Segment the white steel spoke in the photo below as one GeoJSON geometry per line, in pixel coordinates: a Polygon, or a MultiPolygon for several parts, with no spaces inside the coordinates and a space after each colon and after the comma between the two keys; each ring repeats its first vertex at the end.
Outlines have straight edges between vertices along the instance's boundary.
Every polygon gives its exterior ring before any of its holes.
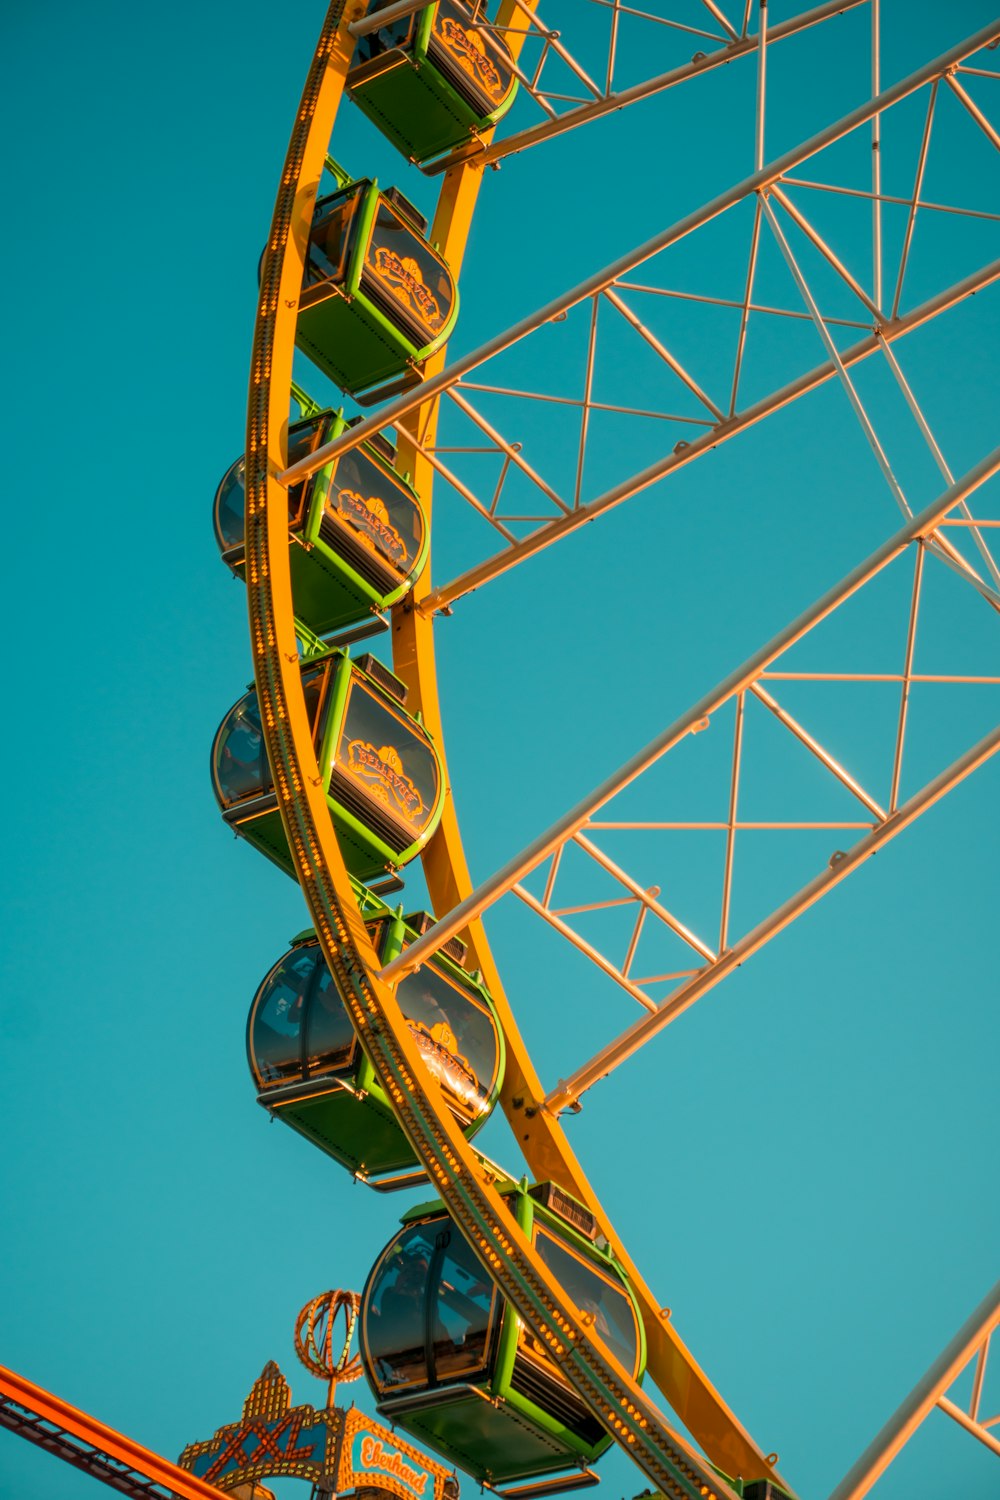
{"type": "Polygon", "coordinates": [[[752,308],[752,298],[759,247],[761,210],[759,198],[755,202],[744,299],[742,306],[728,416],[732,418],[735,414],[750,312],[752,308]]]}
{"type": "Polygon", "coordinates": [[[986,137],[996,149],[1000,150],[1000,135],[952,74],[945,74],[945,82],[960,101],[986,137]]]}
{"type": "MultiPolygon", "coordinates": [[[[868,191],[850,187],[791,176],[784,176],[781,181],[787,186],[793,186],[834,195],[855,197],[871,201],[874,196],[868,191]]],[[[960,217],[976,218],[1000,223],[1000,214],[958,205],[940,203],[920,198],[916,205],[917,209],[960,217]]],[[[881,203],[912,207],[913,201],[912,196],[904,197],[882,193],[878,196],[881,203]]]]}
{"type": "Polygon", "coordinates": [[[939,85],[936,80],[929,91],[928,107],[918,160],[914,185],[895,288],[891,315],[894,319],[898,312],[902,292],[902,288],[912,240],[915,221],[926,164],[939,85]]]}
{"type": "Polygon", "coordinates": [[[609,288],[604,290],[603,295],[648,345],[668,366],[718,421],[724,420],[722,411],[711,399],[658,338],[643,324],[641,320],[628,306],[615,290],[609,288]]]}
{"type": "Polygon", "coordinates": [[[701,0],[702,4],[717,21],[733,41],[738,40],[738,33],[729,21],[720,8],[713,0],[701,0]]]}
{"type": "Polygon", "coordinates": [[[774,716],[785,727],[825,766],[845,788],[849,791],[881,822],[885,821],[887,814],[838,761],[791,715],[778,704],[774,697],[757,683],[752,683],[749,690],[774,716]]]}
{"type": "MultiPolygon", "coordinates": [[[[872,121],[872,250],[873,270],[873,300],[876,308],[881,309],[883,305],[882,276],[881,158],[881,115],[876,115],[872,121]]],[[[871,90],[874,98],[880,91],[880,0],[871,0],[871,90]]]]}
{"type": "Polygon", "coordinates": [[[719,42],[723,40],[716,31],[710,31],[681,22],[675,19],[656,15],[648,11],[624,4],[619,0],[586,0],[589,4],[615,11],[620,16],[638,18],[665,28],[719,42]]]}
{"type": "Polygon", "coordinates": [[[436,452],[419,441],[414,434],[401,424],[397,424],[397,430],[407,441],[411,443],[416,451],[428,461],[439,475],[443,478],[486,520],[511,544],[516,543],[516,536],[495,513],[499,495],[495,493],[493,502],[488,508],[441,460],[436,452]]]}
{"type": "MultiPolygon", "coordinates": [[[[914,395],[889,345],[882,339],[881,344],[882,351],[943,478],[949,484],[953,482],[954,477],[914,395]]],[[[973,539],[998,589],[1000,589],[1000,572],[984,539],[981,530],[972,519],[967,504],[963,502],[960,509],[970,528],[973,539]]]]}
{"type": "Polygon", "coordinates": [[[649,1012],[655,1012],[656,1004],[640,986],[631,980],[596,948],[566,923],[552,910],[543,906],[521,883],[516,883],[510,888],[525,904],[618,984],[649,1012]]]}
{"type": "Polygon", "coordinates": [[[901,687],[899,712],[891,782],[889,812],[891,816],[897,809],[907,720],[913,674],[912,670],[922,582],[924,547],[918,546],[915,550],[914,575],[901,687]]]}
{"type": "Polygon", "coordinates": [[[757,83],[754,166],[757,171],[762,170],[765,159],[766,74],[768,36],[767,31],[767,0],[758,0],[758,10],[759,24],[757,58],[757,83]]]}
{"type": "Polygon", "coordinates": [[[588,429],[590,419],[596,347],[599,300],[595,297],[592,302],[580,427],[574,491],[574,509],[578,508],[581,502],[581,495],[588,429]]]}
{"type": "MultiPolygon", "coordinates": [[[[778,184],[774,184],[769,195],[778,200],[789,216],[797,225],[841,279],[878,320],[882,321],[880,308],[864,291],[860,284],[810,223],[803,213],[794,205],[778,184]]],[[[825,326],[830,320],[823,319],[825,326]]]]}
{"type": "Polygon", "coordinates": [[[998,1282],[918,1383],[830,1496],[828,1500],[862,1500],[934,1408],[939,1408],[993,1452],[1000,1455],[1000,1444],[987,1429],[992,1424],[976,1421],[976,1410],[980,1363],[974,1380],[973,1410],[967,1412],[945,1394],[975,1356],[985,1369],[986,1348],[1000,1323],[1000,1286],[998,1282]]]}
{"type": "Polygon", "coordinates": [[[565,513],[569,513],[570,508],[521,456],[517,448],[513,445],[508,443],[476,409],[459,394],[458,390],[452,388],[447,393],[450,398],[496,446],[498,450],[504,453],[556,507],[565,513]]]}
{"type": "Polygon", "coordinates": [[[640,901],[689,946],[711,962],[716,956],[713,951],[684,924],[634,881],[613,861],[590,840],[578,831],[573,837],[573,841],[640,901]]]}
{"type": "Polygon", "coordinates": [[[736,694],[734,724],[734,734],[726,847],[720,922],[719,953],[725,952],[727,945],[730,907],[735,851],[735,839],[741,764],[743,730],[745,709],[745,695],[742,691],[736,694]]]}
{"type": "Polygon", "coordinates": [[[901,513],[907,516],[912,514],[911,510],[843,362],[821,316],[803,275],[766,195],[761,194],[761,205],[777,243],[808,309],[821,340],[836,371],[854,412],[901,513]]]}
{"type": "MultiPolygon", "coordinates": [[[[805,302],[822,341],[836,367],[845,392],[900,510],[907,516],[911,511],[881,443],[833,342],[803,275],[766,196],[762,194],[762,206],[783,255],[805,302]]],[[[996,608],[1000,608],[1000,595],[982,580],[965,558],[945,538],[935,538],[929,544],[936,556],[970,583],[996,608]]],[[[884,333],[878,329],[876,334],[880,347],[885,347],[884,333]]]]}
{"type": "MultiPolygon", "coordinates": [[[[621,280],[615,284],[618,291],[634,291],[654,296],[700,304],[738,309],[746,308],[747,314],[758,313],[795,321],[811,321],[808,312],[751,301],[748,306],[745,299],[732,299],[680,291],[674,289],[621,280]]],[[[829,326],[837,326],[855,329],[867,329],[871,327],[871,319],[865,321],[826,316],[823,321],[829,326]]],[[[755,217],[759,220],[759,204],[755,204],[755,217]]]]}

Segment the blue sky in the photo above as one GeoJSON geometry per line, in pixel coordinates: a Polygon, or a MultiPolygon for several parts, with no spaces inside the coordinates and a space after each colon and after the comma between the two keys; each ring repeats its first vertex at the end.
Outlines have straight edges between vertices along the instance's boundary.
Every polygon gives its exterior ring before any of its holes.
{"type": "MultiPolygon", "coordinates": [[[[221,826],[206,771],[213,729],[250,678],[243,593],[216,558],[209,513],[217,480],[241,448],[257,257],[322,8],[178,4],[155,17],[111,0],[97,11],[23,8],[5,23],[16,64],[0,102],[8,140],[7,339],[7,842],[1,1031],[6,1068],[0,1359],[168,1456],[232,1418],[267,1358],[277,1358],[302,1401],[320,1396],[290,1350],[296,1310],[325,1286],[359,1287],[405,1205],[367,1192],[256,1107],[242,1049],[246,1012],[259,979],[304,921],[299,891],[221,826]]],[[[728,1401],[805,1498],[825,1495],[996,1277],[995,854],[998,765],[987,766],[592,1094],[567,1129],[626,1244],[728,1401]]],[[[899,515],[839,389],[832,383],[461,603],[437,633],[449,757],[473,873],[485,877],[895,530],[899,515]]],[[[507,163],[487,180],[466,263],[455,352],[470,348],[752,170],[754,63],[746,60],[507,163]]],[[[509,902],[488,924],[507,989],[549,1086],[633,1018],[632,1003],[509,902]]],[[[957,474],[994,445],[998,294],[990,289],[900,345],[900,359],[957,474]]],[[[771,53],[768,155],[787,148],[867,97],[865,7],[771,53]]],[[[797,660],[802,669],[898,671],[910,574],[903,562],[797,660]]],[[[918,669],[995,674],[994,613],[930,559],[918,669]]],[[[896,690],[850,687],[786,698],[879,791],[896,690]]],[[[996,212],[997,156],[950,97],[935,123],[925,196],[996,212]]],[[[995,687],[915,692],[910,791],[994,724],[995,687]]],[[[724,817],[727,726],[721,722],[670,758],[638,802],[650,817],[724,817]]],[[[989,7],[884,0],[884,79],[891,82],[989,21],[989,7]]],[[[747,214],[724,218],[647,269],[657,284],[729,299],[743,294],[747,214]]],[[[995,221],[920,218],[903,308],[998,255],[995,221]]],[[[969,1500],[986,1494],[988,1455],[938,1415],[877,1494],[929,1494],[943,1472],[969,1500]]],[[[679,834],[653,848],[611,844],[709,930],[720,850],[679,834]]],[[[762,717],[750,747],[753,817],[770,818],[785,793],[810,817],[840,817],[823,784],[762,717]]],[[[869,361],[856,377],[911,503],[926,505],[942,485],[886,372],[869,361]]],[[[764,834],[747,837],[739,926],[826,864],[832,833],[779,853],[764,834]]],[[[729,390],[732,315],[676,302],[650,313],[704,381],[729,390]]],[[[746,389],[758,395],[823,358],[811,325],[751,322],[746,389]]],[[[0,1433],[0,1496],[86,1500],[97,1484],[0,1433]]],[[[433,192],[352,107],[343,109],[333,150],[358,175],[372,171],[429,207],[433,192]]],[[[579,327],[571,316],[509,364],[552,393],[580,383],[579,327]]],[[[661,372],[611,336],[600,399],[645,407],[669,399],[661,372]]],[[[586,476],[594,491],[664,450],[660,431],[611,422],[586,476]]],[[[867,207],[801,193],[861,280],[871,280],[867,207]]],[[[436,582],[482,556],[490,541],[451,495],[438,502],[436,582]]],[[[906,104],[885,126],[885,192],[910,192],[923,106],[906,104]]],[[[576,446],[571,424],[544,409],[519,420],[545,471],[564,476],[576,446]]],[[[800,173],[867,187],[867,136],[800,173]]],[[[792,308],[795,292],[773,247],[761,264],[761,294],[792,308]]],[[[613,1453],[601,1465],[608,1496],[634,1495],[644,1483],[613,1453]]],[[[650,41],[623,43],[623,68],[660,71],[650,41]]],[[[825,308],[852,319],[851,297],[817,271],[825,308]]],[[[484,1149],[519,1167],[504,1126],[494,1121],[484,1149]]],[[[904,210],[886,211],[887,263],[896,265],[904,210]]],[[[969,79],[969,91],[995,120],[997,82],[969,79]]],[[[547,9],[573,46],[574,7],[547,9]]]]}

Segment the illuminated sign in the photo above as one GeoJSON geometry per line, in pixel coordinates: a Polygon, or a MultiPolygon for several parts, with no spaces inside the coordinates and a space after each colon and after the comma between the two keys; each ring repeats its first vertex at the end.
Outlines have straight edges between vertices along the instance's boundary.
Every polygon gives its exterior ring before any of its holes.
{"type": "Polygon", "coordinates": [[[471,77],[488,96],[499,102],[504,94],[504,83],[498,70],[486,54],[484,45],[477,35],[469,33],[452,17],[445,17],[436,28],[438,37],[460,68],[471,77]]]}
{"type": "Polygon", "coordinates": [[[389,512],[383,501],[377,496],[365,498],[356,491],[344,488],[339,491],[337,498],[337,507],[340,513],[356,528],[361,532],[361,540],[371,546],[375,546],[402,569],[408,561],[408,552],[405,542],[389,519],[389,512]]]}
{"type": "Polygon", "coordinates": [[[373,268],[379,277],[398,300],[408,304],[410,308],[430,330],[440,327],[442,316],[438,302],[421,278],[421,269],[418,262],[410,257],[402,257],[384,246],[377,246],[374,251],[373,268]]]}
{"type": "Polygon", "coordinates": [[[404,817],[411,822],[417,822],[425,811],[423,801],[412,780],[404,773],[402,760],[396,748],[387,745],[377,748],[368,742],[356,739],[348,743],[346,765],[352,775],[364,784],[369,793],[395,813],[404,817]]]}
{"type": "Polygon", "coordinates": [[[211,1440],[186,1446],[179,1460],[180,1466],[224,1491],[263,1477],[284,1475],[317,1481],[333,1467],[338,1412],[316,1412],[312,1406],[292,1407],[290,1388],[276,1365],[269,1361],[245,1402],[241,1421],[220,1428],[211,1440]]]}
{"type": "Polygon", "coordinates": [[[209,1441],[187,1445],[179,1459],[180,1466],[226,1493],[265,1478],[287,1476],[309,1480],[322,1492],[342,1494],[355,1489],[386,1494],[397,1500],[458,1500],[458,1485],[453,1473],[354,1408],[344,1411],[335,1407],[318,1412],[311,1406],[292,1407],[290,1388],[276,1365],[269,1361],[247,1398],[240,1421],[220,1428],[209,1441]]]}
{"type": "Polygon", "coordinates": [[[449,1496],[457,1496],[457,1482],[443,1467],[427,1459],[414,1447],[378,1424],[371,1421],[354,1408],[345,1413],[343,1443],[336,1477],[338,1490],[379,1488],[388,1490],[400,1500],[442,1500],[449,1496]]]}
{"type": "Polygon", "coordinates": [[[485,1111],[486,1102],[475,1074],[468,1062],[458,1051],[457,1039],[447,1023],[439,1023],[429,1028],[409,1018],[407,1024],[429,1070],[476,1116],[485,1111]]]}

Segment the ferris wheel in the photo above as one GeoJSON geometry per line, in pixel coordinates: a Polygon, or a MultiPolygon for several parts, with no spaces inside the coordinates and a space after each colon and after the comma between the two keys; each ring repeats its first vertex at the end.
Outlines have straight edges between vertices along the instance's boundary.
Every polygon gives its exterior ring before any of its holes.
{"type": "MultiPolygon", "coordinates": [[[[230,826],[300,882],[313,926],[262,982],[250,1021],[250,1056],[263,1105],[364,1180],[384,1190],[428,1182],[439,1205],[412,1212],[373,1270],[361,1312],[366,1369],[384,1414],[487,1484],[534,1495],[593,1481],[589,1465],[613,1438],[661,1493],[681,1497],[792,1490],[686,1348],[592,1190],[563,1128],[586,1094],[981,766],[1000,746],[996,728],[930,768],[911,710],[918,691],[995,686],[995,671],[917,670],[930,571],[940,572],[985,633],[995,628],[1000,592],[989,504],[1000,453],[988,443],[955,473],[906,368],[907,337],[955,311],[1000,275],[996,255],[933,281],[917,250],[926,219],[993,229],[998,216],[980,203],[941,203],[925,192],[936,139],[964,133],[987,156],[1000,142],[980,97],[1000,30],[995,20],[888,82],[882,75],[879,4],[868,5],[870,97],[798,142],[769,153],[769,66],[778,46],[857,6],[833,4],[776,23],[764,7],[700,7],[700,24],[615,3],[604,6],[601,67],[572,51],[574,12],[557,30],[524,0],[485,8],[402,3],[330,9],[305,86],[262,264],[245,456],[219,488],[216,526],[224,557],[247,582],[256,688],[222,721],[213,753],[217,795],[230,826]],[[469,877],[449,770],[434,654],[436,625],[469,595],[545,553],[551,568],[582,528],[826,388],[834,389],[863,436],[872,470],[859,483],[900,511],[874,548],[625,762],[477,886],[469,877]],[[745,56],[754,72],[753,154],[744,176],[497,334],[451,358],[445,346],[460,319],[459,282],[485,168],[630,108],[745,56]],[[481,918],[510,894],[640,1008],[638,1016],[556,1079],[539,1079],[485,936],[481,918]],[[787,805],[751,819],[751,739],[774,725],[822,772],[850,810],[803,817],[792,780],[787,805]],[[894,724],[879,768],[861,773],[815,724],[836,685],[891,684],[894,724]],[[823,628],[890,573],[908,580],[889,597],[901,654],[892,671],[831,656],[823,628]],[[336,158],[338,109],[348,96],[401,154],[398,182],[418,174],[442,186],[431,223],[405,193],[336,158]],[[836,845],[820,867],[771,894],[796,864],[771,857],[763,912],[745,923],[745,848],[761,835],[821,834],[836,845]],[[688,918],[684,889],[705,879],[699,855],[653,879],[640,837],[708,835],[721,855],[713,926],[688,918]],[[721,778],[721,815],[663,800],[663,770],[706,745],[704,777],[721,778]],[[885,390],[865,381],[876,364],[939,478],[933,492],[883,435],[885,390]],[[696,54],[634,84],[619,81],[632,27],[696,54]],[[761,328],[787,323],[807,357],[764,390],[755,363],[761,328]],[[472,1141],[496,1104],[508,1119],[524,1163],[496,1165],[472,1141]],[[883,145],[915,140],[910,196],[888,191],[883,145]],[[292,381],[295,347],[349,402],[320,402],[292,381]],[[387,904],[419,854],[430,915],[387,904]],[[836,219],[842,201],[867,216],[867,261],[836,219]],[[744,265],[740,295],[725,295],[717,230],[744,265]],[[614,950],[590,936],[596,913],[626,918],[625,943],[614,950]],[[729,313],[734,335],[722,354],[712,321],[701,339],[690,310],[729,313]],[[860,140],[872,166],[862,188],[848,152],[860,140]],[[689,1438],[639,1384],[650,1376],[689,1438]],[[387,632],[393,653],[350,652],[387,632]],[[708,271],[697,290],[682,289],[693,260],[708,271]],[[420,1331],[407,1326],[407,1299],[425,1309],[420,1331]],[[795,300],[774,295],[779,270],[795,300]],[[438,566],[465,549],[450,578],[438,566]]],[[[629,563],[647,608],[675,565],[646,511],[629,563]]],[[[984,1346],[997,1314],[992,1303],[966,1353],[984,1346]]],[[[614,184],[600,184],[601,213],[615,213],[614,184]]],[[[963,1420],[989,1447],[976,1404],[963,1420]]],[[[630,681],[640,688],[649,671],[637,650],[630,681]]],[[[596,603],[600,580],[573,589],[596,603]]],[[[810,476],[791,470],[808,506],[810,476]]],[[[932,234],[934,272],[947,260],[932,234]]]]}

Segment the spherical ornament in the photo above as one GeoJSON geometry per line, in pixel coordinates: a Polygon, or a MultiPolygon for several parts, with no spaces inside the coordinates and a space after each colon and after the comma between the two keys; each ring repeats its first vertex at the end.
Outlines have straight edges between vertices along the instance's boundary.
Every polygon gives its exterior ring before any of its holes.
{"type": "Polygon", "coordinates": [[[361,1355],[349,1356],[360,1305],[359,1294],[342,1290],[330,1290],[312,1299],[299,1313],[296,1323],[294,1339],[297,1356],[305,1367],[321,1379],[338,1382],[351,1382],[362,1374],[361,1355]],[[335,1322],[342,1311],[345,1318],[345,1332],[342,1340],[335,1341],[335,1322]]]}

